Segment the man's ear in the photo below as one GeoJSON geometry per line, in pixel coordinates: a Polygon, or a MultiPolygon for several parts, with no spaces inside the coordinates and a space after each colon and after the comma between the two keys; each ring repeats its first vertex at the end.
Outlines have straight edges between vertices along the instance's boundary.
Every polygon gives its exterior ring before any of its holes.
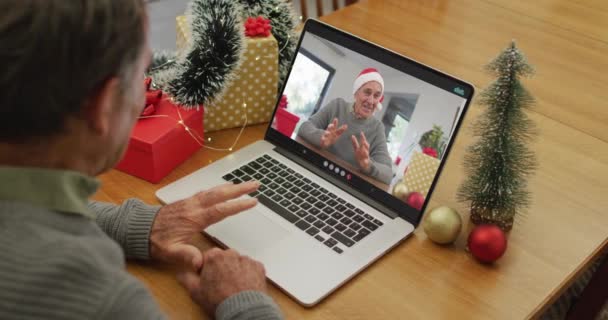
{"type": "Polygon", "coordinates": [[[88,126],[96,133],[102,135],[107,135],[110,129],[112,120],[112,113],[117,102],[117,98],[120,93],[120,80],[116,77],[111,77],[102,84],[94,95],[87,101],[87,105],[85,107],[85,115],[88,126]]]}

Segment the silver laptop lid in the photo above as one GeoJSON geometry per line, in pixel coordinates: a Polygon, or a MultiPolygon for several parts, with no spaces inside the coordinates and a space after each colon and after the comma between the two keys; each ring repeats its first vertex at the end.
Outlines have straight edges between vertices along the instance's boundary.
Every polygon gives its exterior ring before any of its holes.
{"type": "Polygon", "coordinates": [[[362,39],[315,20],[307,20],[290,70],[265,138],[279,147],[284,152],[335,184],[390,215],[400,217],[415,225],[419,223],[474,92],[473,87],[467,83],[362,39]]]}

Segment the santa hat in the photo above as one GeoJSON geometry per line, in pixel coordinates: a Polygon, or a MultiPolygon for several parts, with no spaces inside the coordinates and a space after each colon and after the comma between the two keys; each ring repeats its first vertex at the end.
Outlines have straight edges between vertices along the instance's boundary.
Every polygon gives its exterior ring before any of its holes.
{"type": "Polygon", "coordinates": [[[357,77],[354,82],[353,89],[353,94],[355,94],[359,88],[361,88],[366,82],[374,81],[378,82],[381,86],[381,97],[377,105],[377,109],[378,111],[382,109],[382,102],[384,98],[383,91],[384,93],[384,82],[382,77],[376,68],[367,68],[362,70],[357,77]]]}

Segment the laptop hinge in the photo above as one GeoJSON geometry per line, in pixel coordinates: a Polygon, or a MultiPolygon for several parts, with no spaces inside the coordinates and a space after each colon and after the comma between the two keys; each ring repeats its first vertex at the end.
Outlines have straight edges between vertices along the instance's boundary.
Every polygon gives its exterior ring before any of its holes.
{"type": "Polygon", "coordinates": [[[274,151],[275,151],[281,154],[329,182],[335,186],[364,202],[392,219],[394,219],[400,216],[390,209],[366,195],[345,184],[340,180],[330,175],[326,172],[309,163],[295,154],[285,149],[275,145],[274,151]]]}

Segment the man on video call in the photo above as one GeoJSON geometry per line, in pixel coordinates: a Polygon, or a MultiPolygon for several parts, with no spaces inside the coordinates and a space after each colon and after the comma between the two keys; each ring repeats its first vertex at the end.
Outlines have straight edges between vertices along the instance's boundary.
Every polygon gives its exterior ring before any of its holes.
{"type": "Polygon", "coordinates": [[[216,319],[282,319],[279,308],[265,292],[266,281],[264,268],[259,262],[230,250],[212,249],[203,253],[189,242],[193,236],[217,221],[257,205],[255,199],[235,199],[257,189],[259,183],[225,184],[163,207],[149,206],[134,198],[117,205],[88,201],[100,185],[94,176],[112,168],[124,153],[133,127],[144,106],[143,73],[152,59],[147,35],[148,27],[145,0],[1,0],[0,6],[0,211],[0,319],[161,319],[165,318],[147,288],[125,270],[125,258],[150,259],[181,265],[183,270],[178,277],[195,302],[216,319]]]}
{"type": "Polygon", "coordinates": [[[390,155],[387,146],[384,125],[372,115],[380,109],[384,91],[384,81],[379,72],[373,68],[366,68],[355,79],[353,87],[354,103],[350,103],[341,98],[334,99],[303,123],[298,132],[299,136],[316,147],[327,150],[356,167],[363,173],[389,185],[393,174],[390,155]]]}

